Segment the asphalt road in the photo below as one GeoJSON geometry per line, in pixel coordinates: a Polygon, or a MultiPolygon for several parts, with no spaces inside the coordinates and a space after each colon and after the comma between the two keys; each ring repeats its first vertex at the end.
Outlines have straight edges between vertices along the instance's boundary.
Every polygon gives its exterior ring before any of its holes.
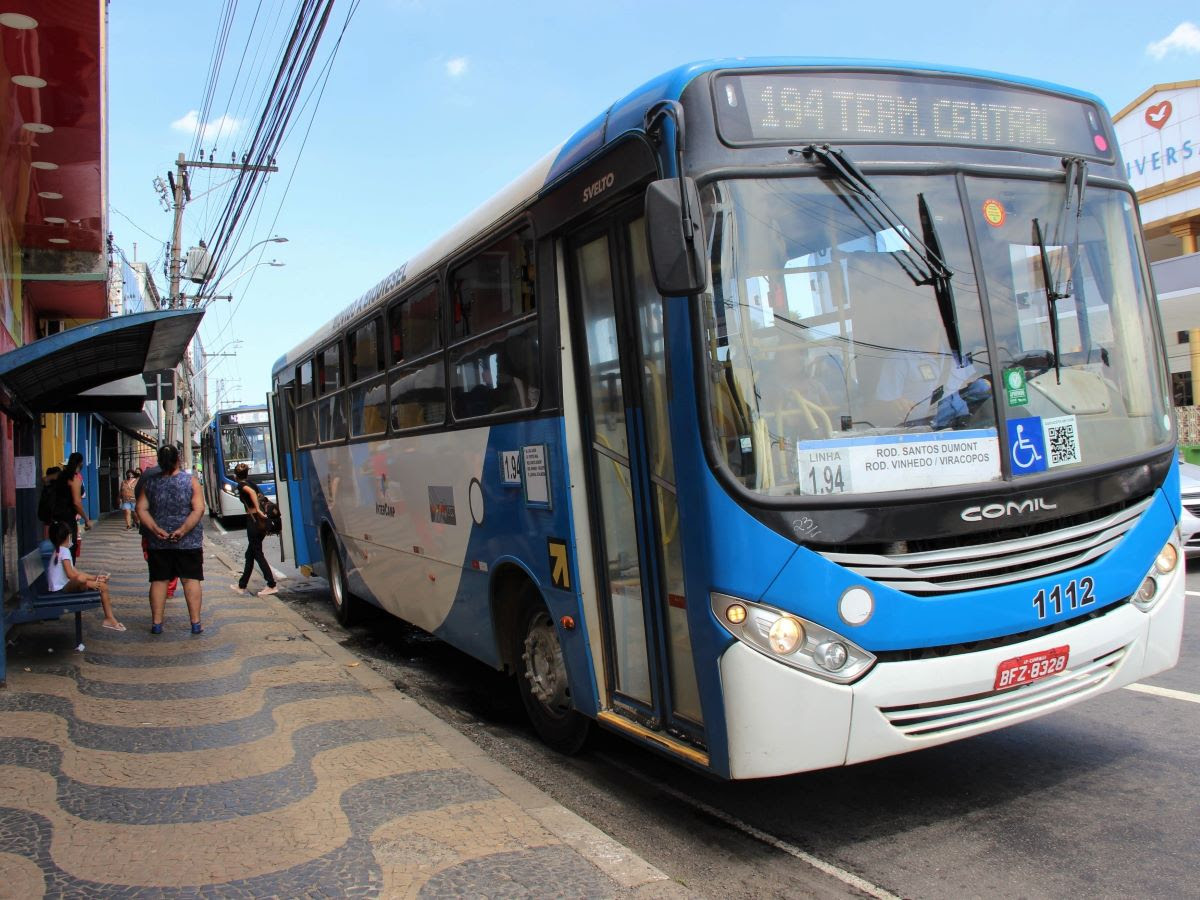
{"type": "MultiPolygon", "coordinates": [[[[1180,664],[1146,683],[1165,692],[1121,689],[1050,717],[931,750],[842,769],[763,781],[727,783],[708,778],[605,733],[581,756],[565,758],[544,748],[532,734],[510,681],[427,635],[380,613],[347,631],[333,619],[325,582],[281,565],[281,598],[312,620],[343,636],[343,643],[423,705],[458,728],[497,759],[704,897],[836,897],[869,895],[926,898],[1002,897],[1200,897],[1200,620],[1200,566],[1194,563],[1188,575],[1189,607],[1180,664]]],[[[238,561],[244,548],[243,534],[210,531],[238,561]]],[[[277,539],[268,539],[268,557],[278,561],[277,539]]]]}

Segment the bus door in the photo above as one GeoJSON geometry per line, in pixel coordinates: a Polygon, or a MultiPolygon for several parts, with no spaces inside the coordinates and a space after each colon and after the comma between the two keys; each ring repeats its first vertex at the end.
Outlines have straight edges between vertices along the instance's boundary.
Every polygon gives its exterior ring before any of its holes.
{"type": "Polygon", "coordinates": [[[576,351],[582,446],[588,463],[590,517],[599,603],[603,615],[607,698],[602,691],[601,705],[639,725],[698,745],[703,742],[702,718],[687,620],[678,508],[667,411],[668,395],[662,301],[651,280],[642,213],[631,204],[603,223],[582,229],[567,239],[569,298],[576,351]]]}
{"type": "Polygon", "coordinates": [[[274,469],[276,501],[280,511],[282,526],[280,534],[281,562],[296,559],[290,512],[293,481],[291,476],[292,465],[291,431],[283,408],[284,402],[279,391],[267,393],[267,401],[269,430],[274,457],[273,461],[274,469]]]}

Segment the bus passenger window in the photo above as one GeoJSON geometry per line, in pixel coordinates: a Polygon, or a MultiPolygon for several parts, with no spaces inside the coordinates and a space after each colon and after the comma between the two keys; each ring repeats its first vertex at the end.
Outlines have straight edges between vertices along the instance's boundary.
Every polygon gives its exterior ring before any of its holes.
{"type": "Polygon", "coordinates": [[[383,370],[382,346],[379,338],[382,320],[374,319],[354,330],[349,337],[349,352],[350,382],[353,383],[371,377],[383,370]]]}
{"type": "Polygon", "coordinates": [[[317,404],[311,403],[305,406],[300,407],[296,410],[297,430],[297,445],[302,446],[311,446],[317,444],[317,404]]]}
{"type": "Polygon", "coordinates": [[[533,240],[531,230],[526,228],[495,243],[452,272],[451,276],[453,313],[450,332],[455,339],[482,334],[513,320],[535,312],[534,269],[533,240]]]}
{"type": "Polygon", "coordinates": [[[394,370],[390,378],[391,422],[393,430],[399,431],[443,423],[445,418],[445,390],[442,358],[440,354],[430,361],[394,370]]]}
{"type": "Polygon", "coordinates": [[[438,285],[434,283],[427,285],[393,305],[388,311],[388,328],[390,339],[392,364],[411,361],[424,356],[440,347],[440,309],[438,285]]]}
{"type": "Polygon", "coordinates": [[[540,400],[540,388],[537,322],[533,319],[460,345],[452,351],[451,364],[453,375],[452,402],[455,419],[463,419],[535,408],[540,400]]]}
{"type": "Polygon", "coordinates": [[[316,404],[319,408],[319,435],[321,443],[340,441],[345,439],[347,432],[347,425],[345,409],[345,396],[342,392],[328,397],[316,404]]]}
{"type": "Polygon", "coordinates": [[[297,390],[296,404],[301,404],[310,401],[315,398],[313,376],[313,362],[310,360],[305,362],[298,367],[297,390]]]}
{"type": "Polygon", "coordinates": [[[353,387],[349,390],[350,410],[350,437],[356,437],[381,434],[387,430],[387,400],[385,379],[381,376],[376,379],[353,387]]]}
{"type": "Polygon", "coordinates": [[[340,344],[334,343],[323,351],[318,358],[318,366],[320,386],[320,393],[324,395],[340,389],[342,382],[341,373],[340,344]]]}

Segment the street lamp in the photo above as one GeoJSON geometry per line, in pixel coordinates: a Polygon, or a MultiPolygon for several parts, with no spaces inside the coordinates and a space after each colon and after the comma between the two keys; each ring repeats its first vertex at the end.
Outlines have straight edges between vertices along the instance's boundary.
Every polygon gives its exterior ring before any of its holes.
{"type": "MultiPolygon", "coordinates": [[[[225,271],[232,269],[242,262],[255,248],[270,243],[283,243],[288,242],[288,238],[279,236],[275,236],[257,242],[253,244],[240,256],[235,261],[225,268],[225,271]]],[[[215,293],[217,287],[224,278],[224,272],[212,284],[207,286],[209,294],[215,293]]]]}
{"type": "MultiPolygon", "coordinates": [[[[283,267],[286,263],[274,260],[252,263],[230,279],[225,286],[226,290],[234,283],[260,266],[283,267]]],[[[212,301],[219,299],[232,300],[232,295],[227,293],[218,295],[213,293],[203,298],[199,293],[190,298],[193,307],[201,306],[201,300],[205,306],[212,301]]]]}

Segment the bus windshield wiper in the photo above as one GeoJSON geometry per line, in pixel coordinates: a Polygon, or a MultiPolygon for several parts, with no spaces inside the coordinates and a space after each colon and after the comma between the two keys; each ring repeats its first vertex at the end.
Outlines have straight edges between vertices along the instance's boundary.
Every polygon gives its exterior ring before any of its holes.
{"type": "Polygon", "coordinates": [[[1071,297],[1074,293],[1074,274],[1078,261],[1083,203],[1087,177],[1087,162],[1080,157],[1063,157],[1062,164],[1066,170],[1065,183],[1065,195],[1051,243],[1056,247],[1067,247],[1066,260],[1060,248],[1058,264],[1051,268],[1045,235],[1037,218],[1032,219],[1033,244],[1038,248],[1047,300],[1048,314],[1056,380],[1061,383],[1060,345],[1057,301],[1071,297]],[[1072,235],[1068,246],[1063,233],[1071,227],[1072,235]]]}
{"type": "Polygon", "coordinates": [[[951,273],[946,263],[934,221],[923,193],[918,193],[918,210],[922,228],[922,236],[924,244],[934,259],[941,264],[935,268],[931,264],[933,286],[943,325],[956,365],[961,366],[963,362],[961,339],[953,291],[950,281],[951,273]]]}
{"type": "Polygon", "coordinates": [[[950,280],[952,273],[942,253],[933,222],[923,195],[918,195],[919,211],[922,222],[922,240],[918,240],[913,229],[890,206],[864,174],[839,150],[832,149],[827,145],[810,144],[799,151],[805,158],[818,160],[870,210],[883,228],[868,224],[878,230],[890,229],[907,245],[907,249],[890,254],[915,284],[933,286],[953,357],[958,365],[962,362],[961,339],[959,333],[950,280]]]}
{"type": "Polygon", "coordinates": [[[1043,233],[1037,217],[1032,220],[1032,241],[1039,251],[1040,261],[1047,301],[1047,309],[1051,343],[1051,349],[1057,382],[1061,384],[1060,346],[1057,301],[1070,296],[1068,281],[1066,286],[1060,285],[1054,278],[1043,233]]]}

